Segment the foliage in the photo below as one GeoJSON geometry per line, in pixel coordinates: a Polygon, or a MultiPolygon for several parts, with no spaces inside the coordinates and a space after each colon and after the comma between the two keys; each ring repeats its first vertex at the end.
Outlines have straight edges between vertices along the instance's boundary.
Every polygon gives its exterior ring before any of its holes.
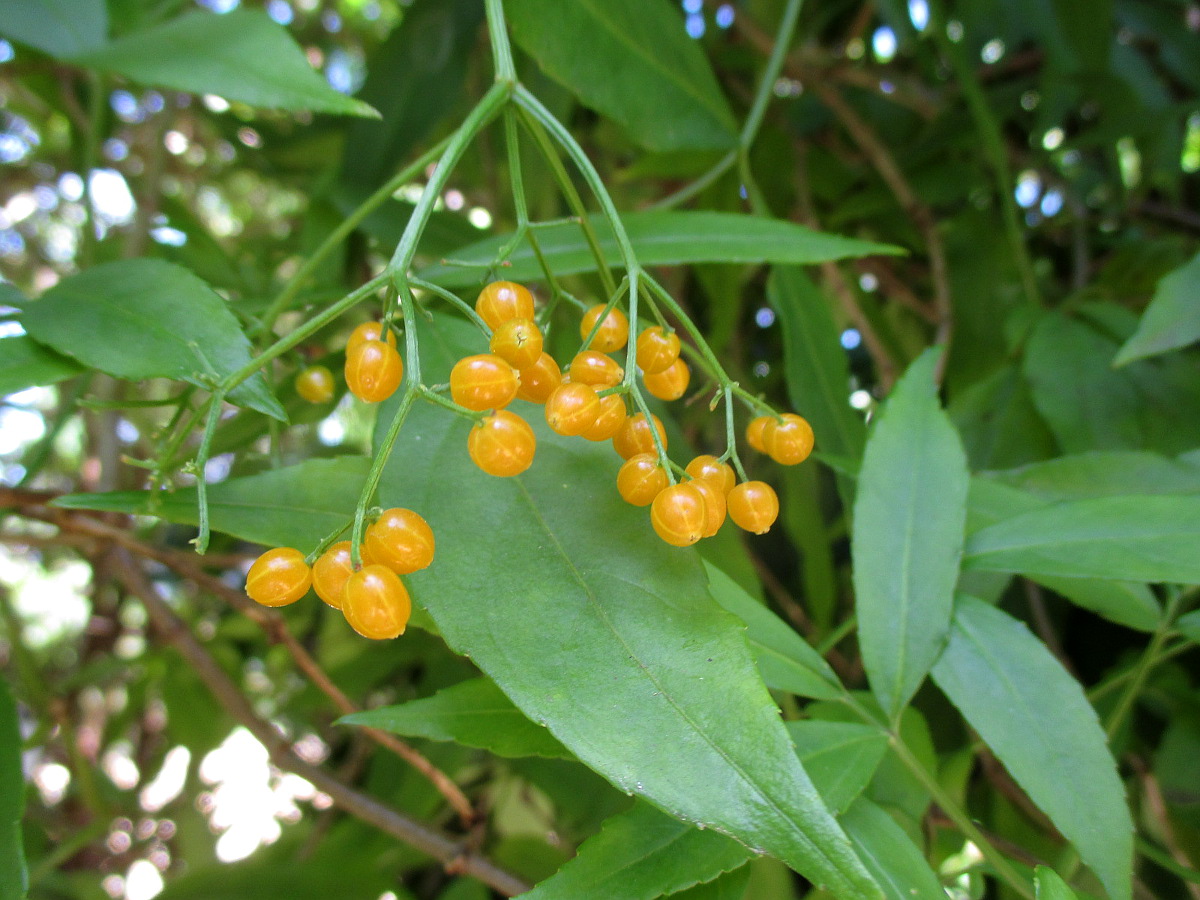
{"type": "Polygon", "coordinates": [[[1033,4],[714,2],[559,0],[325,1],[6,0],[0,7],[0,251],[3,527],[0,537],[0,741],[0,898],[279,896],[623,898],[1027,898],[1200,896],[1200,720],[1195,669],[1200,632],[1200,252],[1196,173],[1200,168],[1200,48],[1190,7],[1153,0],[1033,4]],[[641,386],[632,339],[607,393],[667,426],[649,447],[675,481],[692,455],[709,452],[780,495],[781,518],[761,537],[726,526],[692,550],[668,546],[614,487],[620,460],[604,442],[556,434],[533,402],[512,403],[537,436],[533,466],[513,477],[489,477],[467,456],[467,436],[485,414],[456,404],[447,384],[456,360],[487,351],[490,331],[471,306],[483,285],[501,278],[533,287],[546,350],[562,364],[590,341],[580,313],[598,303],[679,332],[693,377],[683,400],[662,404],[641,386]],[[356,563],[369,524],[388,506],[416,509],[437,535],[433,565],[403,576],[415,606],[406,635],[368,642],[312,595],[278,612],[254,605],[241,588],[262,547],[294,546],[311,561],[335,540],[350,539],[356,563]],[[390,399],[368,405],[345,391],[346,338],[368,320],[399,336],[405,379],[390,399]],[[813,460],[785,468],[747,445],[748,422],[801,412],[817,436],[813,460]],[[334,397],[297,393],[295,376],[315,365],[336,373],[334,397]]]}

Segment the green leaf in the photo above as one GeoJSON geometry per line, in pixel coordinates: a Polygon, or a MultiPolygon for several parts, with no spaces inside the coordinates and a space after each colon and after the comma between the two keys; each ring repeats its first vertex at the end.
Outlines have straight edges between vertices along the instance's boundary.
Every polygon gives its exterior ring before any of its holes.
{"type": "Polygon", "coordinates": [[[193,12],[118,39],[99,48],[71,55],[74,63],[122,75],[140,84],[199,94],[213,94],[259,108],[297,110],[361,116],[379,116],[368,104],[337,92],[310,66],[303,52],[286,30],[263,12],[246,9],[219,15],[203,12],[193,12]]]}
{"type": "MultiPolygon", "coordinates": [[[[176,378],[204,388],[250,362],[251,346],[225,301],[190,271],[160,259],[131,259],[99,265],[63,280],[27,306],[20,321],[34,339],[82,363],[119,378],[138,380],[154,377],[176,378]]],[[[286,415],[259,372],[229,394],[230,401],[286,421],[286,415]]]]}
{"type": "Polygon", "coordinates": [[[15,702],[5,679],[0,679],[0,900],[23,900],[28,886],[28,878],[23,854],[21,821],[23,816],[25,785],[21,761],[22,741],[15,702]]]}
{"type": "Polygon", "coordinates": [[[386,181],[428,135],[434,126],[455,110],[461,101],[467,66],[476,44],[485,6],[477,0],[418,0],[405,9],[400,24],[368,59],[368,75],[357,96],[380,112],[382,121],[355,121],[347,132],[347,145],[355,150],[344,157],[341,180],[371,190],[386,181]]]}
{"type": "MultiPolygon", "coordinates": [[[[293,546],[308,552],[332,531],[346,524],[352,514],[370,463],[366,457],[350,456],[331,459],[313,459],[297,465],[209,485],[208,494],[212,529],[267,546],[293,546]]],[[[197,524],[196,489],[190,488],[153,495],[140,491],[64,495],[53,502],[58,507],[157,516],[174,523],[197,524]]]]}
{"type": "Polygon", "coordinates": [[[933,670],[933,679],[1024,790],[1075,846],[1084,862],[1097,874],[1114,900],[1128,900],[1131,894],[1132,824],[1122,785],[1097,717],[1079,685],[1026,627],[1003,612],[975,598],[959,594],[949,643],[933,670]]]}
{"type": "Polygon", "coordinates": [[[966,459],[957,435],[938,402],[933,375],[941,351],[934,349],[923,354],[896,385],[868,439],[857,487],[852,538],[855,589],[863,661],[874,693],[888,718],[894,718],[912,697],[941,651],[948,632],[962,547],[968,485],[966,459]]]}
{"type": "Polygon", "coordinates": [[[43,346],[28,336],[18,336],[0,339],[0,397],[32,386],[53,384],[82,373],[84,369],[70,359],[43,346]]]}
{"type": "Polygon", "coordinates": [[[1200,340],[1200,302],[1196,301],[1200,293],[1200,253],[1185,265],[1169,273],[1160,280],[1151,302],[1144,312],[1134,335],[1124,343],[1113,362],[1114,366],[1123,366],[1133,361],[1180,348],[1200,340]]]}
{"type": "Polygon", "coordinates": [[[801,268],[775,267],[767,283],[767,298],[779,316],[784,338],[784,354],[789,398],[794,408],[808,419],[813,428],[818,448],[838,455],[858,458],[863,451],[866,431],[863,419],[849,405],[850,379],[848,359],[840,343],[840,338],[826,299],[801,268]]]}
{"type": "Polygon", "coordinates": [[[554,79],[576,94],[584,104],[620,123],[635,142],[648,149],[662,151],[687,149],[730,148],[736,143],[737,126],[700,45],[687,36],[681,15],[664,0],[508,0],[504,8],[516,42],[554,79]]]}
{"type": "MultiPolygon", "coordinates": [[[[892,246],[822,233],[786,221],[733,213],[650,211],[625,214],[622,220],[642,265],[666,265],[713,262],[808,264],[851,257],[902,252],[892,246]]],[[[538,242],[550,267],[559,276],[596,270],[596,263],[578,225],[561,224],[538,229],[538,242]]],[[[512,238],[502,234],[454,252],[454,259],[479,267],[435,265],[421,271],[421,277],[448,287],[478,286],[499,250],[512,238]]],[[[513,266],[504,268],[505,278],[516,281],[536,281],[542,277],[542,270],[528,245],[523,243],[508,257],[513,266]]],[[[599,215],[590,217],[607,263],[619,266],[620,256],[608,222],[599,215]]]]}
{"type": "MultiPolygon", "coordinates": [[[[700,823],[781,860],[852,899],[879,895],[800,765],[775,706],[757,674],[739,621],[712,601],[698,553],[668,547],[656,539],[644,512],[623,503],[611,486],[618,465],[609,448],[557,436],[544,425],[541,409],[518,401],[512,411],[532,419],[538,440],[537,460],[528,472],[512,478],[487,477],[470,462],[465,447],[469,423],[423,404],[413,409],[395,450],[380,485],[380,504],[412,507],[426,517],[438,537],[438,562],[406,579],[416,600],[427,608],[450,648],[469,656],[532,721],[544,724],[575,756],[624,791],[639,795],[685,822],[700,823]]],[[[422,335],[422,351],[430,379],[443,378],[452,360],[479,342],[468,322],[444,323],[422,335]]],[[[385,429],[395,401],[383,405],[378,429],[385,429]]]]}
{"type": "Polygon", "coordinates": [[[104,44],[108,30],[108,15],[105,0],[5,0],[0,18],[0,32],[17,41],[36,48],[52,56],[63,58],[91,50],[104,44]]]}
{"type": "Polygon", "coordinates": [[[1200,644],[1200,610],[1195,610],[1178,618],[1173,626],[1181,633],[1195,643],[1200,644]]]}
{"type": "Polygon", "coordinates": [[[576,856],[551,877],[521,896],[527,900],[575,900],[582,897],[602,897],[606,900],[649,900],[681,891],[743,865],[750,855],[745,847],[714,831],[703,831],[672,818],[644,802],[637,802],[629,810],[606,820],[601,831],[581,844],[576,856]]]}
{"type": "Polygon", "coordinates": [[[921,851],[917,848],[904,830],[883,808],[864,797],[859,797],[840,819],[868,869],[882,887],[888,900],[945,900],[946,892],[921,851]]]}
{"type": "Polygon", "coordinates": [[[1061,500],[1124,494],[1200,494],[1200,468],[1150,452],[1100,451],[1066,456],[1013,469],[985,473],[987,478],[1048,499],[1061,500]]]}
{"type": "Polygon", "coordinates": [[[837,815],[844,813],[868,785],[888,748],[887,735],[879,729],[868,725],[816,720],[802,720],[785,723],[805,768],[824,800],[837,815]]]}
{"type": "Polygon", "coordinates": [[[1036,900],[1077,900],[1077,896],[1060,876],[1052,869],[1042,864],[1035,867],[1035,880],[1036,900]]]}
{"type": "Polygon", "coordinates": [[[503,757],[539,756],[553,758],[572,758],[570,753],[542,727],[536,725],[523,715],[490,679],[476,678],[448,687],[431,697],[356,713],[339,719],[340,724],[365,726],[400,735],[422,737],[440,741],[452,741],[466,746],[484,749],[503,757]]]}
{"type": "Polygon", "coordinates": [[[768,687],[815,699],[835,699],[841,696],[843,690],[836,675],[823,657],[789,626],[763,605],[755,600],[740,586],[721,570],[706,563],[711,596],[723,607],[747,625],[746,638],[763,679],[768,687]]]}
{"type": "Polygon", "coordinates": [[[1048,505],[1004,520],[971,534],[965,548],[964,568],[1056,576],[1104,578],[1130,581],[1200,583],[1200,496],[1137,495],[1093,498],[1048,505]]]}
{"type": "Polygon", "coordinates": [[[674,900],[744,900],[751,876],[751,866],[745,865],[722,875],[710,882],[698,885],[681,892],[670,895],[674,900]]]}

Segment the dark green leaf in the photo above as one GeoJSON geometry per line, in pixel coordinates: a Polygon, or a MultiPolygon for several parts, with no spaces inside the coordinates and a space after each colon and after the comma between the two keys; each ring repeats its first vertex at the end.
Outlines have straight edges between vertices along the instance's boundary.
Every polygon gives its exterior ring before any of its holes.
{"type": "Polygon", "coordinates": [[[418,0],[405,10],[400,24],[369,59],[367,79],[357,96],[381,112],[382,121],[355,121],[348,130],[347,145],[354,150],[346,155],[342,173],[343,181],[371,190],[386,181],[430,132],[432,128],[452,111],[461,96],[466,71],[484,13],[483,4],[475,0],[418,0]]]}
{"type": "Polygon", "coordinates": [[[749,855],[745,847],[720,834],[700,830],[670,817],[644,802],[637,802],[627,811],[607,820],[599,833],[582,843],[576,856],[551,877],[523,896],[529,900],[576,900],[583,897],[602,897],[606,900],[654,900],[664,894],[671,894],[712,879],[745,863],[749,855]]]}
{"type": "Polygon", "coordinates": [[[1018,465],[1045,458],[1057,452],[1057,443],[1033,404],[1029,388],[1018,365],[1010,362],[988,376],[951,395],[947,410],[962,437],[965,449],[973,469],[1018,465]]]}
{"type": "MultiPolygon", "coordinates": [[[[538,439],[537,460],[527,473],[503,480],[485,475],[468,460],[465,446],[469,424],[437,409],[419,405],[409,416],[402,439],[386,469],[379,493],[382,505],[404,505],[424,514],[438,536],[438,562],[407,579],[415,598],[428,609],[448,644],[478,665],[531,720],[544,724],[575,756],[626,792],[639,794],[683,821],[701,823],[778,858],[850,898],[878,896],[799,763],[776,709],[756,672],[740,622],[712,601],[697,553],[668,547],[654,537],[645,513],[622,502],[611,486],[617,465],[609,448],[559,437],[543,425],[540,409],[519,403],[512,410],[533,419],[538,439]]],[[[463,321],[421,338],[433,378],[479,339],[463,321]]],[[[379,428],[387,427],[388,403],[381,411],[379,428]]]]}
{"type": "Polygon", "coordinates": [[[751,596],[720,569],[707,564],[710,593],[719,604],[747,625],[746,637],[763,679],[769,687],[816,699],[835,699],[843,693],[840,682],[830,666],[804,639],[782,620],[751,596]]]}
{"type": "Polygon", "coordinates": [[[943,647],[949,625],[963,539],[968,484],[967,461],[956,433],[938,402],[933,375],[940,351],[931,349],[920,357],[897,384],[868,439],[855,500],[852,547],[862,657],[874,693],[888,718],[894,718],[917,690],[943,647]]]}
{"type": "MultiPolygon", "coordinates": [[[[621,217],[642,265],[688,264],[701,262],[782,263],[806,264],[837,259],[901,252],[891,246],[813,231],[790,222],[732,213],[648,211],[631,213],[621,217]]],[[[538,242],[550,266],[557,276],[594,271],[597,266],[578,225],[563,224],[538,229],[538,242]]],[[[455,260],[476,264],[478,268],[437,265],[422,271],[421,277],[449,287],[466,287],[480,285],[498,250],[512,238],[508,234],[475,243],[454,253],[455,260]]],[[[512,266],[504,270],[506,278],[517,281],[539,280],[543,272],[529,247],[523,243],[510,257],[512,266]]],[[[601,216],[591,217],[607,262],[611,265],[620,265],[620,256],[609,226],[601,216]]]]}
{"type": "Polygon", "coordinates": [[[1102,729],[1081,688],[1025,626],[998,609],[965,594],[956,598],[954,622],[947,648],[933,669],[933,678],[1018,783],[1079,852],[1084,862],[1098,875],[1114,900],[1128,900],[1131,894],[1132,824],[1122,785],[1102,729]]]}
{"type": "Polygon", "coordinates": [[[840,819],[868,869],[882,887],[888,900],[945,900],[946,891],[922,854],[903,829],[884,809],[867,799],[859,797],[840,819]]]}
{"type": "Polygon", "coordinates": [[[108,30],[107,8],[104,0],[6,0],[0,20],[0,33],[58,58],[67,57],[94,49],[104,44],[108,30]]]}
{"type": "Polygon", "coordinates": [[[743,900],[751,878],[751,866],[744,865],[707,883],[698,885],[681,892],[670,895],[674,900],[743,900]]]}
{"type": "Polygon", "coordinates": [[[815,720],[788,721],[787,728],[805,768],[826,803],[838,816],[846,811],[869,783],[883,758],[888,746],[887,734],[877,728],[866,725],[815,720]]]}
{"type": "Polygon", "coordinates": [[[99,48],[72,55],[75,63],[122,75],[140,84],[199,94],[213,94],[256,107],[366,116],[379,115],[369,105],[335,91],[312,67],[287,30],[260,11],[246,9],[219,15],[203,12],[193,12],[118,39],[99,48]]]}
{"type": "Polygon", "coordinates": [[[587,105],[621,124],[633,140],[650,150],[729,148],[736,142],[736,124],[701,47],[687,35],[681,15],[664,0],[509,0],[504,7],[516,41],[549,75],[572,91],[587,105]]]}
{"type": "MultiPolygon", "coordinates": [[[[175,378],[203,387],[236,371],[250,361],[251,346],[224,300],[191,272],[173,264],[153,259],[132,259],[100,265],[63,280],[26,308],[21,322],[34,339],[89,366],[120,378],[135,380],[157,377],[175,378]]],[[[229,400],[283,420],[287,418],[259,372],[230,393],[229,400]]]]}
{"type": "Polygon", "coordinates": [[[0,678],[0,900],[23,900],[28,882],[22,847],[22,822],[24,804],[24,779],[21,760],[22,742],[15,702],[4,679],[0,678]]]}
{"type": "Polygon", "coordinates": [[[779,316],[784,338],[784,353],[789,397],[794,408],[808,419],[813,428],[818,448],[838,455],[856,458],[863,452],[866,431],[862,417],[849,405],[850,381],[848,361],[827,301],[801,268],[777,267],[772,270],[767,286],[767,298],[779,316]]]}
{"type": "Polygon", "coordinates": [[[1055,871],[1046,866],[1038,865],[1035,869],[1035,878],[1036,900],[1077,900],[1077,896],[1055,871]]]}
{"type": "Polygon", "coordinates": [[[1175,628],[1181,633],[1197,644],[1200,644],[1200,610],[1195,610],[1180,617],[1175,623],[1175,628]]]}
{"type": "Polygon", "coordinates": [[[1143,314],[1135,334],[1123,344],[1113,364],[1120,367],[1132,361],[1183,347],[1200,340],[1200,302],[1196,301],[1200,293],[1200,253],[1184,266],[1163,277],[1160,281],[1152,301],[1143,314]]]}
{"type": "MultiPolygon", "coordinates": [[[[369,460],[358,456],[323,460],[315,459],[293,466],[210,485],[208,491],[212,529],[267,546],[295,546],[307,553],[332,531],[348,523],[369,468],[369,460]]],[[[86,509],[158,516],[174,523],[197,524],[196,493],[194,487],[156,495],[139,491],[66,495],[55,500],[57,506],[72,509],[86,509]]]]}
{"type": "Polygon", "coordinates": [[[0,339],[0,397],[36,385],[50,385],[79,374],[85,370],[70,359],[44,347],[27,335],[0,339]]]}
{"type": "Polygon", "coordinates": [[[511,757],[533,756],[571,758],[570,753],[543,728],[534,724],[522,714],[493,682],[483,677],[459,683],[426,698],[352,714],[339,720],[341,724],[367,726],[400,735],[423,737],[440,741],[448,741],[487,750],[500,756],[511,757]]]}
{"type": "Polygon", "coordinates": [[[982,569],[1054,576],[1105,578],[1130,581],[1200,583],[1200,496],[1137,495],[1082,499],[1045,506],[1003,520],[973,533],[967,541],[963,566],[967,569],[982,569]]]}

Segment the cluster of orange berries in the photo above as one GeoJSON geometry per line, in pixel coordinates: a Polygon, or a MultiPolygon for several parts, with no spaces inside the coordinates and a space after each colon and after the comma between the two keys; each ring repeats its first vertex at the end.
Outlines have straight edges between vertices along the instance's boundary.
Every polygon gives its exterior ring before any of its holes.
{"type": "MultiPolygon", "coordinates": [[[[396,347],[396,337],[390,330],[384,339],[381,323],[370,322],[361,324],[354,329],[346,344],[345,379],[352,394],[366,402],[380,402],[392,396],[402,381],[404,369],[403,361],[396,347]]],[[[334,396],[334,382],[332,374],[324,365],[306,367],[295,377],[294,386],[297,393],[305,401],[316,404],[327,402],[334,396]]]]}
{"type": "Polygon", "coordinates": [[[329,547],[310,567],[301,551],[291,547],[275,548],[264,553],[252,564],[247,576],[246,591],[250,598],[263,605],[277,607],[296,602],[312,588],[326,604],[341,611],[354,630],[368,639],[388,639],[404,633],[411,612],[411,598],[399,576],[415,572],[430,566],[435,552],[434,534],[425,519],[411,509],[393,508],[384,511],[366,530],[361,548],[362,567],[355,571],[352,562],[350,541],[340,541],[329,547]]]}

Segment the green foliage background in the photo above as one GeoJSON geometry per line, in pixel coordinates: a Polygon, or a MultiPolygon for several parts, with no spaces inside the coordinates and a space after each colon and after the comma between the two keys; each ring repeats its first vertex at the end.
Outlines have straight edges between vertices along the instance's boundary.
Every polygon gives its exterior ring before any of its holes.
{"type": "Polygon", "coordinates": [[[1196,675],[1200,572],[1200,45],[1195,7],[1170,0],[1019,3],[598,0],[212,0],[0,0],[0,429],[0,659],[0,899],[121,897],[574,898],[1107,898],[1200,896],[1200,706],[1196,675]],[[413,393],[414,348],[424,385],[443,384],[454,361],[487,344],[461,309],[494,276],[534,285],[551,351],[563,363],[578,349],[578,308],[613,296],[620,278],[641,278],[641,304],[663,303],[695,351],[689,399],[653,409],[666,420],[672,459],[725,450],[733,384],[813,423],[815,458],[785,470],[743,445],[748,403],[732,423],[749,476],[773,483],[783,501],[780,521],[762,538],[725,528],[696,549],[670,549],[614,490],[618,459],[608,446],[555,436],[532,404],[513,404],[538,432],[535,466],[513,480],[484,476],[464,451],[469,423],[413,393]],[[438,535],[434,566],[406,578],[418,608],[404,638],[374,645],[313,597],[276,613],[254,608],[239,589],[259,545],[313,548],[355,514],[356,503],[417,509],[438,535]],[[402,307],[409,392],[372,408],[344,396],[343,348],[350,329],[391,309],[397,283],[419,289],[402,307]],[[291,382],[310,363],[337,372],[336,400],[308,405],[291,382]],[[253,797],[230,821],[219,811],[233,789],[253,797]],[[205,518],[214,535],[203,558],[188,545],[205,518]],[[246,768],[260,774],[258,787],[219,785],[246,768]]]}

